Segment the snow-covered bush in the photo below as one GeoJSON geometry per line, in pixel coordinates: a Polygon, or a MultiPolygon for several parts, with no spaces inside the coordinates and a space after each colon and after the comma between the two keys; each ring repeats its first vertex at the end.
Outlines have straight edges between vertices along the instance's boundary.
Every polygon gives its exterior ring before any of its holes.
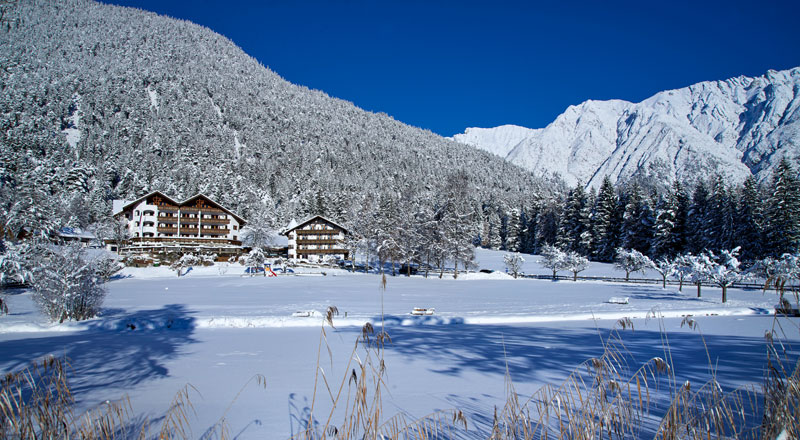
{"type": "MultiPolygon", "coordinates": [[[[255,275],[255,271],[252,269],[259,268],[264,268],[268,261],[268,258],[264,252],[261,248],[254,248],[243,258],[242,263],[243,265],[251,269],[251,275],[255,275]]],[[[264,271],[264,275],[266,276],[266,271],[264,271]]]]}
{"type": "Polygon", "coordinates": [[[4,252],[0,256],[0,284],[9,283],[22,283],[31,281],[32,275],[26,264],[26,259],[24,251],[20,246],[10,244],[6,244],[4,252]]]}
{"type": "Polygon", "coordinates": [[[147,255],[137,254],[132,254],[124,257],[123,262],[126,266],[141,267],[146,267],[150,265],[154,262],[153,258],[147,255]]]}
{"type": "Polygon", "coordinates": [[[120,261],[119,258],[112,257],[111,255],[105,255],[101,256],[98,256],[95,260],[97,267],[97,271],[103,282],[107,282],[112,276],[124,268],[125,264],[120,261]]]}
{"type": "Polygon", "coordinates": [[[180,277],[184,269],[187,269],[193,266],[202,264],[202,259],[192,254],[184,254],[179,258],[174,261],[170,266],[172,270],[176,271],[178,277],[180,277]]]}
{"type": "Polygon", "coordinates": [[[589,260],[585,257],[576,252],[571,251],[566,254],[564,261],[564,268],[572,272],[573,272],[573,281],[577,281],[577,274],[587,268],[589,264],[589,260]]]}
{"type": "Polygon", "coordinates": [[[772,286],[783,296],[785,290],[786,284],[796,278],[800,278],[800,255],[786,253],[779,259],[768,257],[755,262],[746,272],[751,276],[764,279],[764,288],[765,290],[772,286]]]}
{"type": "Polygon", "coordinates": [[[522,265],[525,260],[521,255],[509,253],[504,255],[504,261],[506,268],[507,272],[511,274],[514,278],[518,278],[521,271],[522,265]]]}
{"type": "Polygon", "coordinates": [[[215,265],[217,257],[217,254],[203,254],[199,257],[203,266],[211,266],[215,265]]]}
{"type": "Polygon", "coordinates": [[[622,270],[626,272],[625,280],[628,281],[631,273],[636,272],[641,272],[643,275],[647,268],[653,267],[653,262],[645,255],[635,249],[627,250],[623,248],[618,248],[616,252],[615,263],[615,268],[622,270]]]}
{"type": "Polygon", "coordinates": [[[566,268],[566,253],[554,246],[546,245],[542,247],[540,254],[543,258],[537,263],[553,271],[553,280],[556,279],[557,272],[566,268]]]}
{"type": "Polygon", "coordinates": [[[88,319],[95,316],[99,310],[106,295],[106,290],[102,284],[106,275],[98,259],[88,258],[84,248],[76,244],[65,246],[52,246],[40,245],[30,250],[30,260],[35,265],[32,269],[33,298],[45,314],[53,321],[76,320],[88,319]]]}
{"type": "Polygon", "coordinates": [[[721,250],[719,255],[715,255],[713,252],[709,251],[701,256],[701,264],[705,266],[705,276],[711,281],[718,285],[722,290],[722,301],[724,304],[727,300],[727,287],[749,276],[739,269],[740,263],[737,257],[741,248],[737,247],[731,250],[721,250]]]}

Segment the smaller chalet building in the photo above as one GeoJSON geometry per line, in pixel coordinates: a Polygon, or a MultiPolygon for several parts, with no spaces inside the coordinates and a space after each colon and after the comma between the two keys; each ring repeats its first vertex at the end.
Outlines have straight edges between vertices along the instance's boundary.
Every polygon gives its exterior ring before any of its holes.
{"type": "Polygon", "coordinates": [[[282,234],[288,237],[288,256],[291,261],[304,260],[312,262],[318,262],[327,256],[331,256],[340,259],[347,259],[348,253],[343,243],[344,239],[348,232],[345,228],[321,216],[315,216],[294,226],[290,225],[282,234]]]}
{"type": "Polygon", "coordinates": [[[128,242],[117,252],[124,253],[148,253],[154,255],[172,253],[197,253],[216,254],[220,260],[242,254],[242,244],[240,240],[240,231],[247,221],[200,193],[180,203],[157,191],[155,191],[133,201],[123,203],[114,214],[115,218],[123,219],[127,222],[129,237],[128,242]]]}

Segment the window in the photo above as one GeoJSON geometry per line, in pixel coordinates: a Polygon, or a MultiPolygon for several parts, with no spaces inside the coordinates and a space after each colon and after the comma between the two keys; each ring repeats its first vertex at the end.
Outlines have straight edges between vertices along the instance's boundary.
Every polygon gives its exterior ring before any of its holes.
{"type": "Polygon", "coordinates": [[[239,226],[235,225],[233,226],[233,230],[237,230],[239,228],[237,227],[239,226]]]}

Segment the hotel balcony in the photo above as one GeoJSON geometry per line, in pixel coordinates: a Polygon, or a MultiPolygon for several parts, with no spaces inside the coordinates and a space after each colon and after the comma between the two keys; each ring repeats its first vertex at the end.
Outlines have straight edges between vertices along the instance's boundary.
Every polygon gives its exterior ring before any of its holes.
{"type": "Polygon", "coordinates": [[[180,233],[183,234],[197,234],[199,230],[197,227],[186,227],[182,226],[181,228],[180,226],[180,233]]]}
{"type": "Polygon", "coordinates": [[[221,224],[226,225],[230,223],[230,219],[226,219],[210,218],[211,219],[206,218],[202,218],[201,217],[200,222],[204,224],[221,224]]]}
{"type": "Polygon", "coordinates": [[[156,228],[159,233],[178,233],[178,228],[176,227],[165,227],[160,226],[156,228]]]}
{"type": "Polygon", "coordinates": [[[201,211],[204,212],[217,212],[222,213],[223,211],[221,209],[209,207],[198,208],[196,207],[181,207],[180,210],[182,212],[186,212],[197,213],[201,211]]]}
{"type": "Polygon", "coordinates": [[[338,244],[338,240],[330,239],[298,239],[297,242],[298,245],[310,245],[331,244],[338,244]]]}
{"type": "Polygon", "coordinates": [[[334,229],[304,230],[300,229],[293,231],[300,235],[324,235],[339,234],[339,230],[334,229]]]}
{"type": "Polygon", "coordinates": [[[229,229],[215,228],[213,229],[200,229],[200,233],[202,234],[213,235],[225,235],[229,233],[230,231],[229,229]]]}

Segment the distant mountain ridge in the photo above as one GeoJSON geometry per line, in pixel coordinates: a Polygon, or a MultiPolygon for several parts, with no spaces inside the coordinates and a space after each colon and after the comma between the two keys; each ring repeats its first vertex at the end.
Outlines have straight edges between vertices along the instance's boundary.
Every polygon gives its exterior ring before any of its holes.
{"type": "Polygon", "coordinates": [[[647,177],[661,181],[692,180],[716,172],[738,181],[752,174],[760,180],[766,179],[781,157],[797,158],[800,154],[800,67],[783,71],[768,71],[765,75],[753,78],[742,76],[722,81],[706,81],[683,88],[661,92],[637,104],[621,100],[595,101],[590,100],[569,108],[545,128],[533,129],[509,125],[492,128],[471,128],[453,137],[456,141],[480,148],[503,157],[508,161],[539,174],[558,174],[570,184],[580,182],[597,188],[606,174],[614,181],[623,181],[635,177],[647,177]]]}

